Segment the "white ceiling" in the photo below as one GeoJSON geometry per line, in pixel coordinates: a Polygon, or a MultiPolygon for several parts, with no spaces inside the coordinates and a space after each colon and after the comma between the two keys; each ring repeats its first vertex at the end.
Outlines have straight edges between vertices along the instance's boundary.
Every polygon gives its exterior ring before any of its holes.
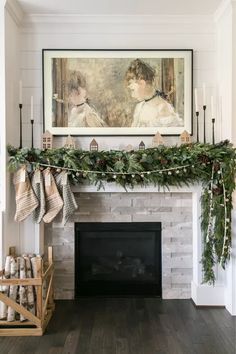
{"type": "Polygon", "coordinates": [[[69,14],[92,15],[188,15],[208,15],[214,13],[222,0],[17,0],[25,13],[34,14],[69,14]]]}

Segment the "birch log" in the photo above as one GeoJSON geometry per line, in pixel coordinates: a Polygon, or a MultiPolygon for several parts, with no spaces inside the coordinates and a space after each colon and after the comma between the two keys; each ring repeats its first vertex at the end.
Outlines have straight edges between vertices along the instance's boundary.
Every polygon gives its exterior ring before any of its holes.
{"type": "MultiPolygon", "coordinates": [[[[17,264],[16,260],[12,257],[11,256],[10,265],[10,277],[11,279],[15,279],[18,278],[18,273],[17,264]]],[[[17,290],[18,286],[16,285],[11,285],[9,291],[9,297],[14,301],[16,301],[17,295],[17,290]]],[[[13,308],[9,307],[8,306],[7,317],[7,321],[14,321],[15,319],[15,311],[13,308]]]]}
{"type": "MultiPolygon", "coordinates": [[[[13,256],[16,261],[16,267],[17,271],[15,277],[16,278],[20,278],[20,257],[15,257],[13,256]]],[[[20,304],[20,298],[19,285],[17,286],[16,297],[16,303],[19,304],[20,304]]],[[[17,312],[15,312],[15,320],[20,320],[20,314],[17,312]]]]}
{"type": "MultiPolygon", "coordinates": [[[[10,262],[11,256],[7,256],[6,258],[5,265],[5,272],[4,276],[1,277],[4,279],[9,279],[10,277],[10,262]]],[[[6,319],[7,317],[7,306],[4,302],[0,301],[0,319],[6,319]]],[[[1,287],[0,285],[0,290],[3,294],[7,296],[8,295],[9,287],[8,285],[2,285],[1,287]]]]}
{"type": "MultiPolygon", "coordinates": [[[[30,258],[31,265],[32,269],[32,276],[33,278],[37,277],[37,269],[36,256],[34,256],[30,258]]],[[[35,286],[33,286],[35,297],[35,304],[37,301],[37,297],[36,290],[35,286]]]]}
{"type": "MultiPolygon", "coordinates": [[[[35,301],[34,290],[32,285],[29,285],[27,288],[27,309],[33,314],[35,314],[35,301]]],[[[32,278],[33,276],[33,272],[32,270],[30,258],[26,256],[25,258],[26,270],[26,277],[28,278],[32,278]]]]}
{"type": "MultiPolygon", "coordinates": [[[[27,295],[26,286],[24,286],[20,285],[19,289],[20,303],[23,307],[27,308],[27,295]]],[[[18,257],[20,262],[20,279],[22,279],[26,278],[26,270],[25,259],[22,257],[18,257]]],[[[24,321],[25,319],[25,318],[21,313],[20,315],[20,321],[24,321]]]]}

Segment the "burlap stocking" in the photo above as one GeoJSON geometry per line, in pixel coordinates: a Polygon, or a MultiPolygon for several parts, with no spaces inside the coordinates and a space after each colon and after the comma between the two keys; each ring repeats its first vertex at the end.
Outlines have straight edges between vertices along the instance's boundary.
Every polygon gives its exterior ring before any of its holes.
{"type": "Polygon", "coordinates": [[[52,174],[49,169],[45,169],[43,172],[45,190],[46,204],[46,213],[43,218],[44,223],[50,223],[56,216],[62,208],[63,206],[63,202],[58,191],[54,178],[52,174]]]}
{"type": "Polygon", "coordinates": [[[38,205],[39,203],[37,199],[31,186],[31,184],[25,167],[22,167],[15,173],[14,177],[14,181],[16,196],[16,206],[15,221],[21,221],[28,217],[38,205]]]}
{"type": "Polygon", "coordinates": [[[62,198],[64,203],[63,208],[63,212],[62,223],[65,225],[69,218],[74,212],[78,207],[74,197],[74,195],[71,189],[68,177],[68,173],[65,171],[63,171],[57,175],[55,179],[59,192],[62,198]]]}
{"type": "Polygon", "coordinates": [[[40,223],[45,213],[45,200],[44,183],[42,174],[40,170],[38,168],[34,173],[32,177],[31,183],[35,194],[37,196],[39,203],[38,207],[34,210],[33,214],[33,218],[36,223],[40,223]]]}

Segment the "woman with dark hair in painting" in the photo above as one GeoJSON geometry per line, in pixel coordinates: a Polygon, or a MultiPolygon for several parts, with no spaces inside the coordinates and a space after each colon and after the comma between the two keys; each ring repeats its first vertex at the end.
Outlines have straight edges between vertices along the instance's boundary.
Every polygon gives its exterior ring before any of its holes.
{"type": "Polygon", "coordinates": [[[126,73],[125,79],[128,87],[131,91],[131,96],[140,102],[136,105],[133,117],[132,127],[158,127],[183,126],[183,121],[175,111],[173,107],[166,99],[166,95],[155,88],[155,70],[150,65],[139,59],[134,59],[131,63],[126,73]]]}
{"type": "Polygon", "coordinates": [[[78,71],[73,71],[70,76],[68,83],[69,102],[72,107],[69,113],[68,122],[68,127],[105,127],[106,125],[99,115],[96,111],[94,107],[90,105],[87,95],[86,81],[83,75],[78,71]]]}

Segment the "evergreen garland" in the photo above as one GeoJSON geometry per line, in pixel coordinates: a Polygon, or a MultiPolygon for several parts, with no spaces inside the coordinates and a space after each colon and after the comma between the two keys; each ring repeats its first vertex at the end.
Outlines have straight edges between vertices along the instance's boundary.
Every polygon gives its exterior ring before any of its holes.
{"type": "Polygon", "coordinates": [[[230,256],[231,244],[231,226],[232,194],[235,188],[236,156],[236,150],[227,140],[215,145],[195,143],[169,147],[163,145],[156,148],[134,151],[84,151],[77,149],[62,148],[46,150],[23,148],[19,150],[9,145],[8,150],[10,156],[9,161],[9,170],[14,171],[24,164],[30,165],[34,169],[38,167],[44,168],[49,165],[56,169],[65,168],[69,169],[69,176],[72,183],[81,185],[85,180],[101,188],[105,182],[115,182],[124,187],[144,186],[153,184],[159,188],[163,187],[189,185],[200,181],[203,187],[203,192],[201,201],[202,209],[201,225],[204,239],[204,248],[202,256],[202,261],[204,276],[203,282],[215,283],[214,265],[219,262],[224,269],[230,256]]]}

